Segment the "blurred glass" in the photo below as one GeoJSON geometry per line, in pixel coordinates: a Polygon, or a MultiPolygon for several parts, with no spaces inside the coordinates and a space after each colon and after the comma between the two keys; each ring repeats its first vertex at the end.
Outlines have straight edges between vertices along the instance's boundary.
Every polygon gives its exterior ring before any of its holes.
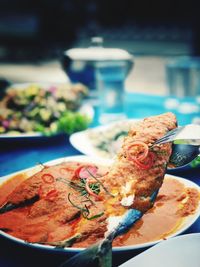
{"type": "Polygon", "coordinates": [[[168,87],[169,91],[168,90],[169,95],[178,97],[191,96],[195,97],[200,94],[200,58],[198,57],[181,57],[169,62],[166,66],[166,74],[168,87]]]}
{"type": "Polygon", "coordinates": [[[98,92],[99,102],[99,122],[103,124],[123,119],[125,119],[124,106],[124,84],[125,78],[127,74],[127,63],[124,61],[114,62],[116,61],[104,61],[96,63],[96,83],[98,92]]]}
{"type": "Polygon", "coordinates": [[[200,124],[200,105],[199,101],[200,91],[200,57],[179,57],[169,62],[166,66],[166,77],[168,88],[168,97],[165,103],[165,108],[170,111],[174,112],[178,117],[181,124],[196,123],[200,124]]]}

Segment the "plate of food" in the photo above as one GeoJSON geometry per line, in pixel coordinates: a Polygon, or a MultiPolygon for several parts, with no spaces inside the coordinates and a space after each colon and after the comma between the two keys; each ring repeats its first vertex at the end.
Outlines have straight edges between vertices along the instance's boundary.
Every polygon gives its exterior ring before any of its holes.
{"type": "Polygon", "coordinates": [[[93,108],[89,105],[84,103],[84,99],[87,95],[87,88],[81,84],[72,84],[66,83],[66,84],[28,83],[22,84],[14,84],[6,89],[4,95],[0,101],[0,139],[13,139],[46,137],[53,136],[64,133],[68,135],[74,132],[86,129],[93,118],[94,113],[93,108]]]}
{"type": "MultiPolygon", "coordinates": [[[[53,252],[57,250],[72,253],[79,252],[95,244],[89,251],[89,255],[100,253],[100,259],[107,257],[111,247],[117,253],[148,247],[181,233],[191,226],[200,215],[199,186],[191,181],[182,178],[169,175],[165,175],[166,165],[168,163],[171,151],[171,144],[158,145],[153,152],[149,150],[149,144],[165,134],[166,128],[170,130],[176,127],[176,120],[173,114],[169,113],[149,118],[132,127],[124,141],[123,145],[115,160],[111,160],[85,156],[76,156],[59,159],[13,174],[1,178],[0,195],[0,234],[13,241],[39,249],[45,249],[53,252]]],[[[65,266],[72,266],[67,262],[65,266]]],[[[85,256],[88,250],[84,250],[85,256]]]]}
{"type": "Polygon", "coordinates": [[[99,126],[75,133],[70,136],[70,142],[74,147],[85,155],[111,159],[114,157],[119,150],[122,144],[124,137],[127,136],[129,130],[133,122],[140,121],[136,119],[127,119],[121,121],[115,122],[108,124],[99,126]]]}
{"type": "MultiPolygon", "coordinates": [[[[103,237],[105,217],[101,207],[102,203],[98,200],[95,202],[100,206],[88,212],[85,210],[85,205],[82,205],[82,212],[73,195],[69,195],[77,185],[69,182],[73,176],[81,166],[99,166],[99,175],[105,172],[110,164],[108,160],[100,160],[85,156],[74,156],[72,157],[58,159],[36,167],[1,178],[0,197],[1,207],[5,200],[9,196],[9,205],[7,205],[7,211],[1,209],[0,216],[0,234],[11,240],[26,245],[42,249],[46,249],[52,251],[56,249],[61,251],[76,252],[81,251],[103,237]],[[85,232],[85,236],[82,240],[79,236],[74,235],[74,230],[78,222],[80,225],[80,217],[81,212],[85,213],[83,220],[88,223],[82,228],[85,232]],[[31,198],[27,198],[26,193],[32,194],[31,190],[38,190],[31,198]],[[56,185],[51,184],[52,177],[59,177],[56,185]],[[61,191],[65,194],[65,198],[61,198],[61,191]],[[75,239],[70,241],[72,233],[75,239]]],[[[170,175],[166,175],[164,182],[161,188],[154,206],[126,233],[116,238],[113,243],[113,251],[122,251],[133,250],[151,246],[161,241],[177,235],[183,232],[194,223],[200,214],[199,194],[200,190],[199,186],[188,180],[178,177],[170,175]],[[159,228],[154,226],[159,224],[159,228]]],[[[84,186],[79,191],[78,197],[82,198],[83,203],[89,203],[87,194],[87,190],[84,186]]],[[[98,192],[99,188],[98,183],[94,183],[92,190],[98,192]]]]}

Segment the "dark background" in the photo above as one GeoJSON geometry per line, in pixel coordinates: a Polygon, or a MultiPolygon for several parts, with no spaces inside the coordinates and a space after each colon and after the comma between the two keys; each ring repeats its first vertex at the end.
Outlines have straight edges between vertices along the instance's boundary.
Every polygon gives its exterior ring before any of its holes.
{"type": "Polygon", "coordinates": [[[91,37],[97,35],[104,36],[106,46],[115,46],[127,49],[136,54],[170,55],[177,54],[200,54],[200,19],[197,0],[184,1],[178,0],[159,1],[159,0],[150,1],[140,0],[124,0],[120,1],[112,0],[0,0],[0,61],[33,61],[56,58],[60,54],[63,49],[67,49],[74,46],[87,46],[91,37]]]}

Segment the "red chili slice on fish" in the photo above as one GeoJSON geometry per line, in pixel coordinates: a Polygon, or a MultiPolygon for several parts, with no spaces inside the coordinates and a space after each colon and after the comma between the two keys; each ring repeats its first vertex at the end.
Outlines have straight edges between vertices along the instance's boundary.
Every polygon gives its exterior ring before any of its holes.
{"type": "Polygon", "coordinates": [[[134,160],[136,159],[140,161],[144,160],[148,155],[149,151],[149,148],[147,144],[143,142],[139,141],[135,141],[135,142],[131,144],[128,148],[128,154],[129,158],[134,160]],[[131,155],[131,151],[133,147],[138,147],[138,155],[134,156],[131,155]]]}
{"type": "Polygon", "coordinates": [[[150,152],[149,149],[148,145],[143,142],[137,141],[136,141],[128,147],[128,159],[134,162],[140,169],[147,170],[151,168],[152,167],[155,156],[154,153],[150,152]],[[138,151],[133,151],[136,152],[136,156],[133,156],[131,153],[132,148],[134,147],[136,146],[138,147],[138,151]],[[138,152],[138,156],[137,154],[138,152]]]}
{"type": "Polygon", "coordinates": [[[91,175],[95,176],[97,174],[98,168],[96,166],[92,165],[83,165],[85,166],[80,166],[80,167],[76,169],[75,173],[75,177],[82,179],[88,179],[86,178],[93,176],[91,175]]]}
{"type": "Polygon", "coordinates": [[[55,179],[54,178],[51,174],[43,174],[42,177],[43,182],[48,184],[52,184],[53,183],[55,179]]]}
{"type": "Polygon", "coordinates": [[[59,171],[61,175],[65,175],[72,171],[72,169],[66,167],[64,168],[60,168],[59,171]]]}
{"type": "Polygon", "coordinates": [[[44,194],[43,185],[40,185],[38,192],[39,197],[42,198],[44,197],[44,194]]]}
{"type": "Polygon", "coordinates": [[[43,184],[41,184],[38,191],[38,194],[40,197],[41,198],[52,200],[56,199],[54,198],[58,196],[58,191],[54,188],[51,189],[50,187],[49,189],[43,184]],[[48,190],[50,191],[47,191],[48,190]]]}
{"type": "Polygon", "coordinates": [[[145,162],[142,162],[135,158],[134,160],[134,158],[132,159],[135,164],[141,169],[143,170],[147,170],[151,168],[154,162],[154,160],[155,156],[153,152],[149,152],[147,158],[146,157],[145,162]]]}
{"type": "Polygon", "coordinates": [[[85,188],[88,193],[89,194],[93,196],[98,200],[101,200],[102,198],[100,196],[93,192],[89,185],[91,182],[88,178],[86,181],[85,188]]]}
{"type": "Polygon", "coordinates": [[[55,189],[50,190],[47,194],[46,193],[45,199],[54,200],[58,195],[58,191],[55,189]]]}

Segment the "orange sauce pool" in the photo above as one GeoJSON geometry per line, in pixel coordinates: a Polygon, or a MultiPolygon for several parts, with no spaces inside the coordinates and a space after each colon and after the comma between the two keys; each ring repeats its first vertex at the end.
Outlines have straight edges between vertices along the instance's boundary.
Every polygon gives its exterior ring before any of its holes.
{"type": "MultiPolygon", "coordinates": [[[[200,196],[198,191],[193,188],[186,188],[182,183],[177,180],[166,176],[163,185],[160,190],[159,194],[153,208],[148,211],[128,232],[116,238],[113,243],[113,246],[125,246],[139,244],[154,241],[159,239],[163,239],[179,228],[185,217],[195,212],[196,209],[199,203],[200,196]]],[[[57,225],[50,221],[51,217],[43,216],[42,219],[36,218],[36,223],[33,228],[31,224],[28,225],[32,230],[33,240],[44,232],[46,227],[46,223],[48,223],[50,228],[59,236],[63,236],[63,231],[69,235],[70,235],[71,228],[67,225],[62,228],[54,229],[57,225]]],[[[6,198],[23,180],[28,177],[24,174],[19,174],[5,182],[0,188],[0,205],[6,202],[6,198]]],[[[20,212],[12,211],[8,214],[9,221],[8,223],[9,227],[15,229],[16,224],[21,225],[22,221],[26,220],[29,212],[29,208],[23,208],[18,211],[20,212]],[[13,216],[9,216],[9,215],[13,214],[13,216]]],[[[73,247],[86,247],[97,241],[97,237],[93,238],[92,234],[88,239],[74,244],[73,247]]],[[[12,235],[23,239],[18,232],[13,231],[12,235]]],[[[29,236],[31,235],[30,229],[27,229],[29,236]]],[[[1,222],[1,215],[0,220],[1,222]]]]}
{"type": "Polygon", "coordinates": [[[116,246],[132,245],[144,243],[166,238],[170,234],[176,231],[180,226],[184,219],[186,215],[192,214],[196,210],[199,200],[199,192],[195,189],[191,188],[186,189],[184,185],[180,182],[172,178],[165,178],[164,182],[161,188],[158,196],[153,208],[146,212],[140,220],[125,234],[116,238],[114,241],[113,245],[116,246]],[[186,203],[184,205],[185,190],[189,196],[186,203]]]}

